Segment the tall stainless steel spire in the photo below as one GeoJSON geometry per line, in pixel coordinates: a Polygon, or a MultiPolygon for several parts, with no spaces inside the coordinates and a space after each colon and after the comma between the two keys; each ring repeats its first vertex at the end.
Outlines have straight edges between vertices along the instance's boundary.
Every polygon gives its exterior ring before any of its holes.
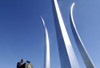
{"type": "Polygon", "coordinates": [[[46,51],[45,56],[45,60],[44,64],[45,64],[44,68],[50,68],[50,51],[49,38],[47,28],[46,29],[45,23],[42,17],[41,18],[45,32],[45,38],[46,44],[46,48],[45,53],[46,51]]]}
{"type": "Polygon", "coordinates": [[[94,68],[94,66],[92,62],[92,61],[88,55],[88,54],[81,39],[76,28],[74,21],[73,14],[73,10],[75,3],[73,3],[70,10],[70,14],[71,22],[71,26],[73,34],[74,37],[78,48],[81,55],[86,66],[86,68],[94,68]]]}
{"type": "Polygon", "coordinates": [[[53,0],[55,1],[51,0],[52,2],[53,13],[54,15],[55,25],[57,37],[59,52],[60,60],[61,64],[61,68],[79,68],[79,64],[78,63],[74,52],[69,38],[67,31],[65,27],[63,19],[61,14],[57,0],[53,0]]]}

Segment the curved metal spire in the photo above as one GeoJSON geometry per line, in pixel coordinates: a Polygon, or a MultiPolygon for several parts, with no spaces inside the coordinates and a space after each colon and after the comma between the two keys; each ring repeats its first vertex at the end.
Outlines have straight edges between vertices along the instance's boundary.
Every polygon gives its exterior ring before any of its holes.
{"type": "Polygon", "coordinates": [[[69,38],[66,28],[64,24],[64,23],[60,10],[57,0],[51,0],[52,2],[52,6],[54,15],[55,25],[57,37],[59,52],[60,60],[61,64],[61,68],[79,68],[79,65],[76,58],[74,51],[69,38]]]}
{"type": "Polygon", "coordinates": [[[45,58],[45,66],[43,67],[48,68],[50,68],[50,51],[49,38],[47,28],[46,29],[45,23],[42,17],[41,18],[45,32],[45,36],[46,44],[46,51],[45,55],[46,53],[45,58]]]}
{"type": "Polygon", "coordinates": [[[86,68],[95,68],[90,58],[91,57],[89,57],[87,52],[81,39],[76,28],[73,16],[73,9],[75,4],[74,2],[71,6],[70,12],[71,22],[71,28],[75,39],[76,43],[81,55],[86,66],[86,68]]]}

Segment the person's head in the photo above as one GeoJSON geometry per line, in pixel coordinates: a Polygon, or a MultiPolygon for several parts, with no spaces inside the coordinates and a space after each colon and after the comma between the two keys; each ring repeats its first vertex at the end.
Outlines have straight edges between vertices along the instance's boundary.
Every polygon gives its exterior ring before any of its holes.
{"type": "Polygon", "coordinates": [[[24,63],[24,60],[26,59],[21,59],[21,63],[24,63]]]}

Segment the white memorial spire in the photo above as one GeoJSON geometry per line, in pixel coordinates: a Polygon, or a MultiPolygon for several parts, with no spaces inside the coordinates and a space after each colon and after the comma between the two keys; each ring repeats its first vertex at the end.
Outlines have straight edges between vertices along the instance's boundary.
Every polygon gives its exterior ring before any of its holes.
{"type": "Polygon", "coordinates": [[[74,2],[71,6],[70,13],[71,22],[71,26],[73,34],[74,37],[78,48],[84,62],[86,66],[86,68],[95,68],[92,61],[88,55],[88,54],[81,39],[76,28],[73,16],[73,9],[75,4],[74,2]]]}
{"type": "Polygon", "coordinates": [[[41,18],[45,32],[45,36],[46,46],[45,50],[46,48],[45,52],[46,50],[45,57],[45,68],[50,68],[50,51],[49,38],[47,28],[46,29],[45,23],[42,17],[41,18]]]}

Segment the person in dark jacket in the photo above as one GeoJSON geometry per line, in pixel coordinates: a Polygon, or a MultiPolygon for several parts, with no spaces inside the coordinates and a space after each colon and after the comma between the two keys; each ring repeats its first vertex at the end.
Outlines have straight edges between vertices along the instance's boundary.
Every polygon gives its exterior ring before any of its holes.
{"type": "Polygon", "coordinates": [[[23,59],[21,59],[21,61],[17,63],[17,68],[21,68],[21,67],[24,63],[25,60],[23,59]]]}

